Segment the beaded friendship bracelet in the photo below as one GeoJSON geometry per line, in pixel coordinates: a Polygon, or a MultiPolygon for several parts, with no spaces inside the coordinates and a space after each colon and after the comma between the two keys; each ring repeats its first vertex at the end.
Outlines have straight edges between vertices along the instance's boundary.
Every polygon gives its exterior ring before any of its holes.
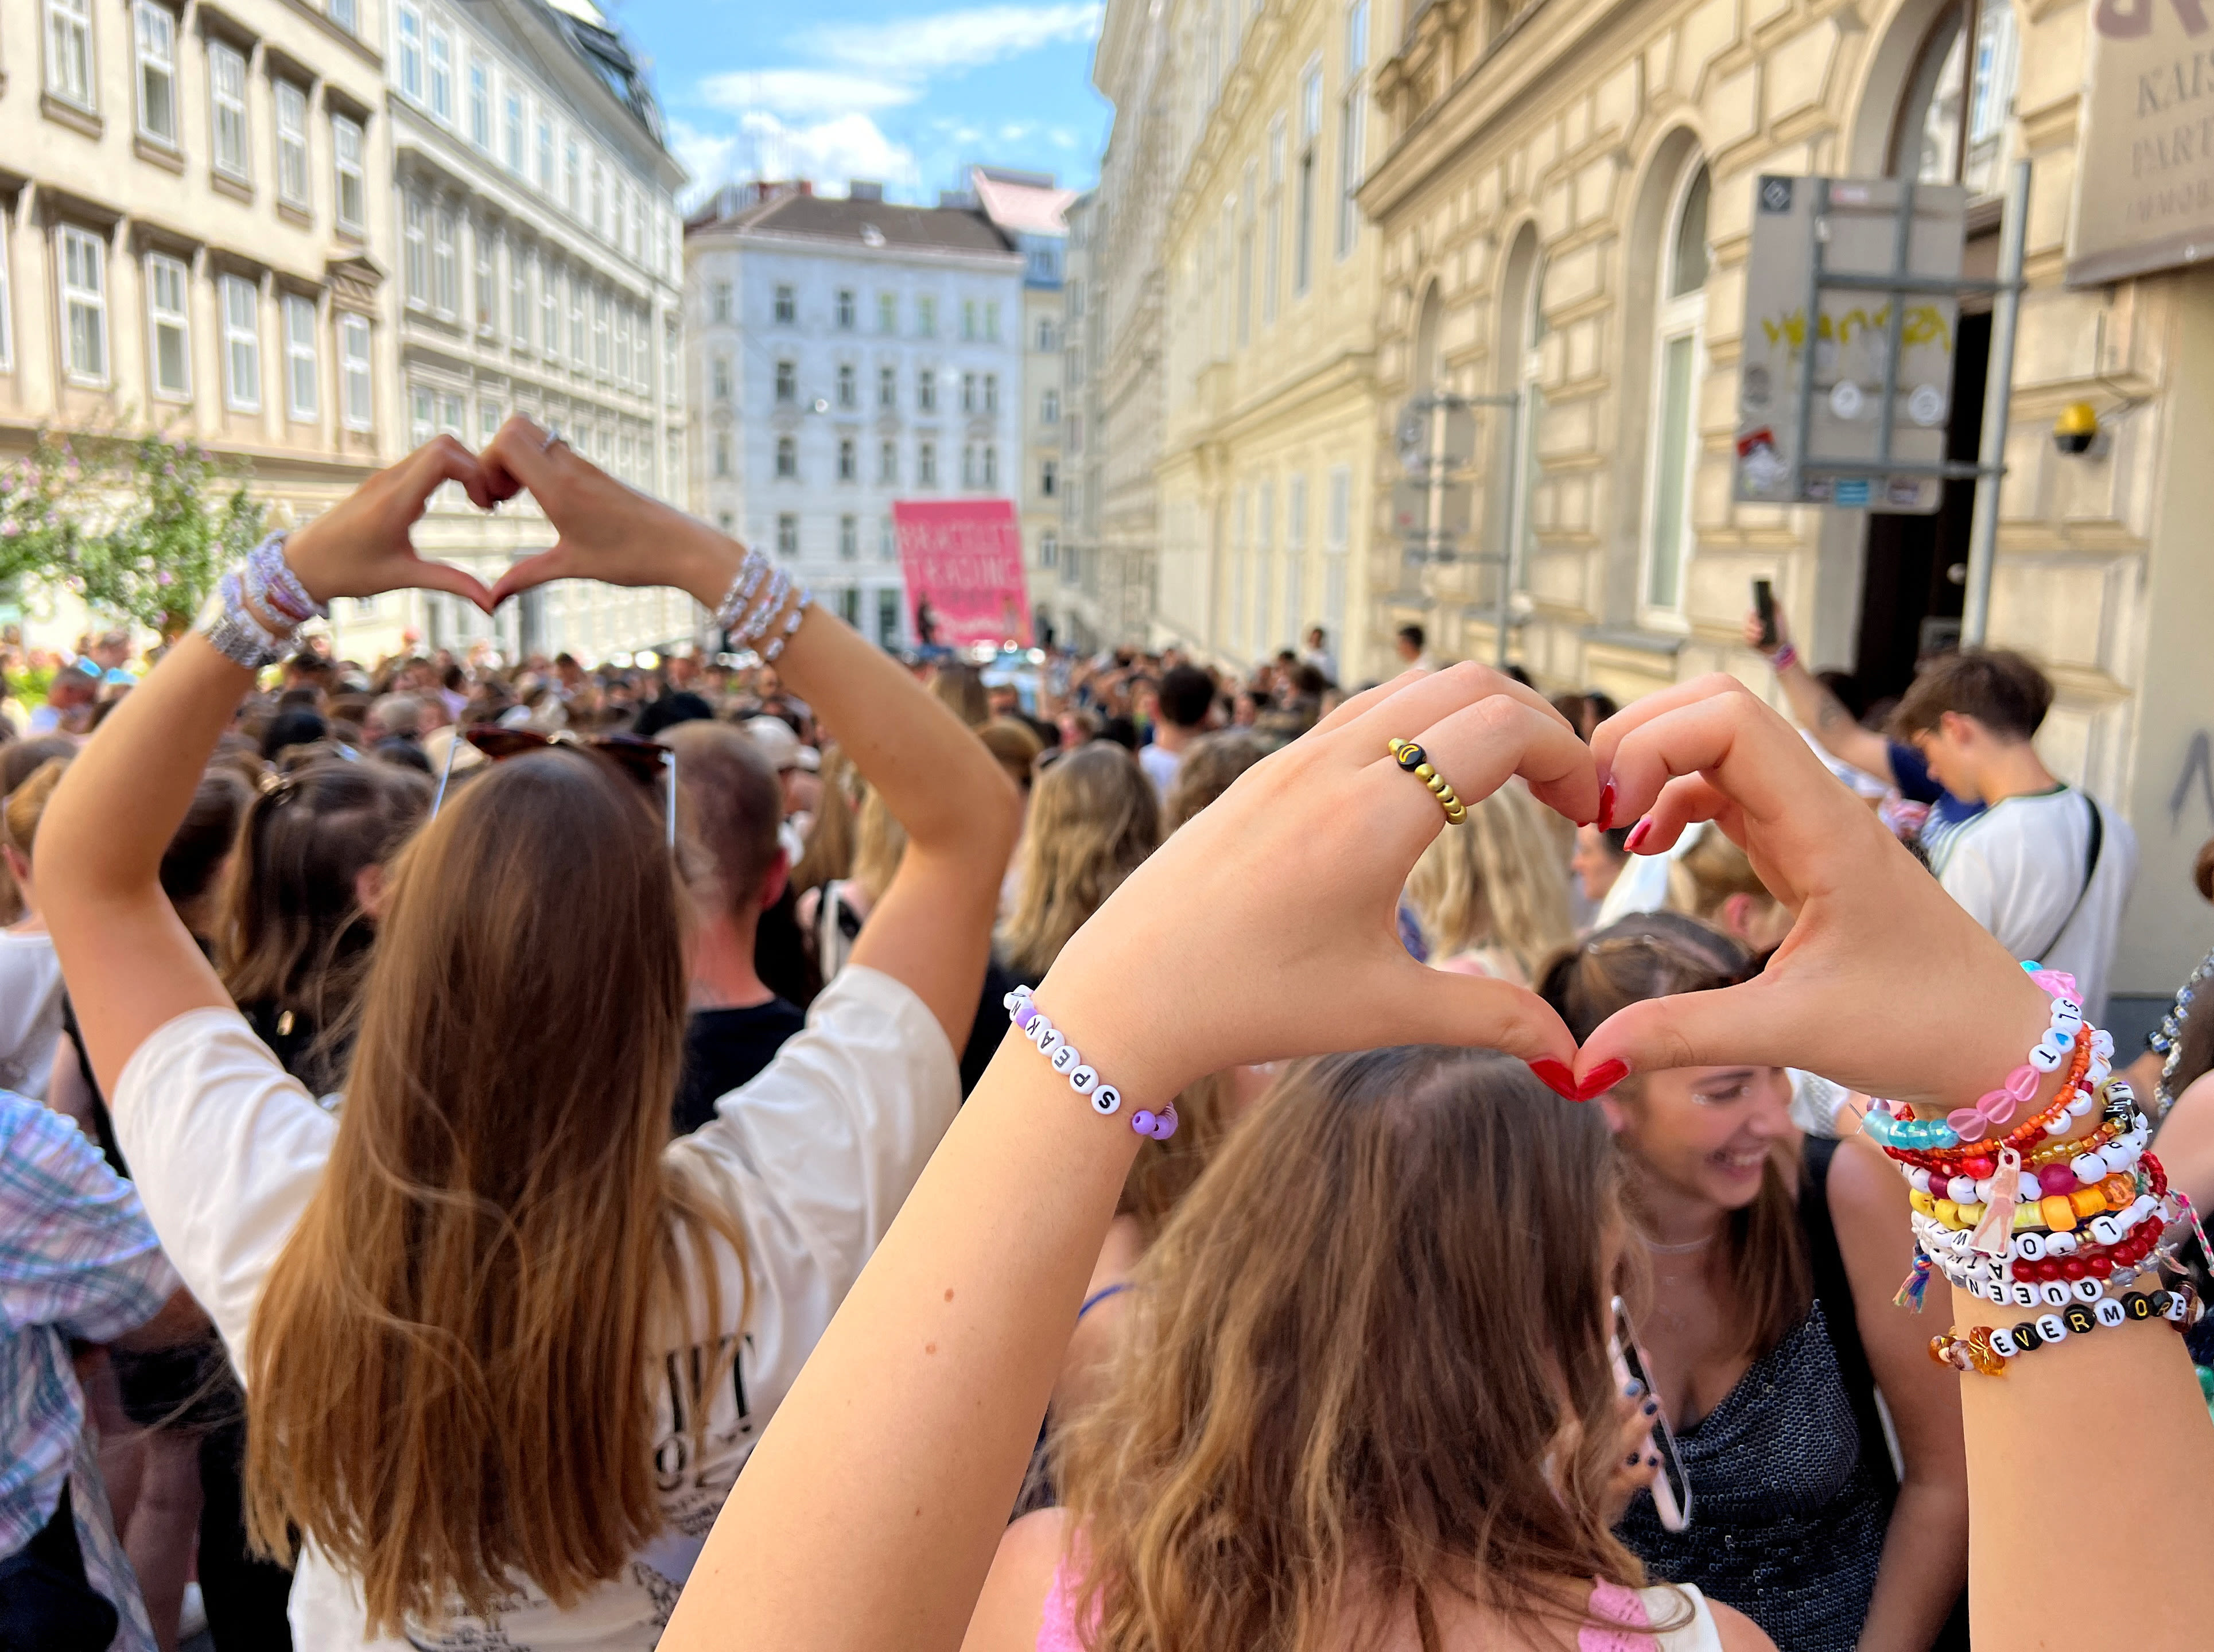
{"type": "MultiPolygon", "coordinates": [[[[1049,1059],[1055,1071],[1067,1077],[1073,1091],[1088,1099],[1095,1113],[1109,1117],[1119,1111],[1122,1101],[1118,1089],[1103,1080],[1036,1004],[1030,988],[1019,986],[1002,997],[1012,1025],[1049,1059]]],[[[1150,1110],[1135,1111],[1129,1121],[1135,1133],[1161,1141],[1171,1138],[1178,1127],[1173,1102],[1157,1114],[1150,1110]]]]}
{"type": "Polygon", "coordinates": [[[2182,1330],[2195,1319],[2193,1294],[2188,1287],[2101,1298],[2095,1306],[2078,1302],[2008,1329],[1978,1325],[1966,1333],[1948,1332],[1931,1338],[1929,1351],[1933,1362],[1984,1375],[2003,1376],[2009,1361],[2045,1345],[2060,1343],[2069,1337],[2160,1318],[2182,1330]]]}

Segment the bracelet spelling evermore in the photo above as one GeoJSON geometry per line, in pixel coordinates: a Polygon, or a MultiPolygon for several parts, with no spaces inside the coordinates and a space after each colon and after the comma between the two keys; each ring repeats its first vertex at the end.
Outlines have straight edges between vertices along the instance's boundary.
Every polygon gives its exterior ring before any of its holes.
{"type": "MultiPolygon", "coordinates": [[[[1002,997],[1013,1026],[1049,1058],[1055,1071],[1067,1078],[1073,1091],[1088,1100],[1094,1111],[1105,1117],[1121,1110],[1122,1096],[1115,1086],[1104,1082],[1036,1004],[1030,988],[1020,985],[1002,997]]],[[[1141,1109],[1133,1114],[1129,1123],[1135,1133],[1164,1141],[1175,1135],[1178,1123],[1173,1102],[1159,1112],[1141,1109]]]]}

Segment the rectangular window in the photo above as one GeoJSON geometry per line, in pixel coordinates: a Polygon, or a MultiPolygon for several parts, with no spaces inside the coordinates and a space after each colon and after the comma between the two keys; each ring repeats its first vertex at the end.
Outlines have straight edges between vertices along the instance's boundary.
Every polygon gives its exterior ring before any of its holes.
{"type": "Polygon", "coordinates": [[[714,475],[719,479],[731,477],[733,468],[733,445],[731,435],[727,431],[718,431],[714,437],[713,459],[714,475]]]}
{"type": "MultiPolygon", "coordinates": [[[[891,516],[886,515],[879,518],[878,545],[878,555],[880,560],[888,563],[897,560],[897,541],[895,520],[891,516]]],[[[881,594],[887,597],[893,595],[887,591],[881,594]]]]}
{"type": "Polygon", "coordinates": [[[878,331],[883,336],[895,336],[897,332],[897,300],[895,293],[879,293],[878,303],[878,331]]]}
{"type": "Polygon", "coordinates": [[[480,401],[480,444],[489,444],[496,436],[502,422],[502,411],[499,402],[490,398],[485,398],[480,401]]]}
{"type": "Polygon", "coordinates": [[[425,389],[417,388],[411,390],[410,407],[410,447],[419,447],[431,439],[434,432],[434,399],[431,392],[425,389]]]}
{"type": "Polygon", "coordinates": [[[927,440],[918,444],[917,462],[917,481],[919,486],[927,488],[935,488],[938,484],[935,444],[927,440]]]}
{"type": "Polygon", "coordinates": [[[877,631],[879,646],[888,649],[896,646],[899,640],[900,610],[898,593],[893,588],[879,588],[878,595],[877,631]]]}
{"type": "Polygon", "coordinates": [[[837,479],[842,482],[853,482],[858,480],[858,460],[855,442],[850,437],[843,437],[839,441],[837,464],[837,479]]]}
{"type": "Polygon", "coordinates": [[[286,362],[287,409],[289,418],[295,422],[313,423],[318,415],[319,355],[316,339],[317,313],[315,301],[299,294],[285,294],[282,305],[286,362]]]}
{"type": "Polygon", "coordinates": [[[552,121],[542,115],[536,121],[535,181],[540,192],[551,197],[554,188],[554,144],[552,121]]]}
{"type": "Polygon", "coordinates": [[[1049,499],[1055,497],[1057,480],[1057,462],[1051,458],[1045,458],[1041,462],[1039,476],[1039,492],[1042,496],[1049,499]]]}
{"type": "Polygon", "coordinates": [[[584,288],[583,279],[572,268],[567,277],[569,307],[569,353],[572,364],[580,369],[586,364],[587,333],[584,309],[584,288]]]}
{"type": "Polygon", "coordinates": [[[492,236],[480,222],[472,225],[474,255],[474,321],[480,331],[489,333],[496,327],[497,307],[496,253],[492,236]]]}
{"type": "Polygon", "coordinates": [[[342,409],[345,425],[350,430],[364,432],[372,427],[372,389],[370,321],[366,316],[350,313],[340,315],[338,330],[342,380],[342,409]]]}
{"type": "Polygon", "coordinates": [[[482,58],[473,55],[468,70],[468,133],[471,142],[482,150],[489,150],[492,143],[490,76],[488,65],[482,58]]]}
{"type": "Polygon", "coordinates": [[[922,295],[916,298],[917,335],[928,340],[936,336],[937,326],[937,302],[934,296],[922,295]]]}
{"type": "Polygon", "coordinates": [[[1053,529],[1045,529],[1041,533],[1038,546],[1038,563],[1041,567],[1050,568],[1056,566],[1059,560],[1059,536],[1053,529]]]}
{"type": "Polygon", "coordinates": [[[1696,333],[1667,339],[1662,345],[1654,448],[1649,560],[1644,598],[1650,607],[1673,609],[1681,605],[1683,564],[1687,539],[1688,491],[1691,472],[1696,333]]]}
{"type": "Polygon", "coordinates": [[[104,385],[109,371],[104,275],[105,243],[97,235],[65,224],[59,230],[62,256],[61,287],[66,327],[65,370],[72,382],[104,385]]]}
{"type": "Polygon", "coordinates": [[[880,410],[887,412],[896,411],[897,407],[897,373],[896,366],[885,366],[879,369],[878,403],[880,410]]]}
{"type": "Polygon", "coordinates": [[[218,171],[242,180],[248,177],[248,141],[246,97],[246,59],[241,52],[225,42],[211,40],[208,46],[214,166],[218,171]]]}
{"type": "Polygon", "coordinates": [[[780,405],[792,405],[797,402],[796,363],[789,361],[777,361],[774,369],[774,395],[776,402],[780,405]]]}
{"type": "Polygon", "coordinates": [[[274,85],[275,122],[278,148],[278,188],[280,199],[303,211],[309,206],[309,162],[307,137],[308,99],[305,90],[291,82],[278,79],[274,85]]]}
{"type": "Polygon", "coordinates": [[[464,433],[465,408],[463,398],[456,394],[440,396],[440,428],[444,432],[460,438],[464,433]]]}
{"type": "Polygon", "coordinates": [[[364,132],[360,124],[346,115],[334,113],[331,119],[335,180],[336,217],[339,229],[358,234],[364,229],[366,193],[363,150],[364,132]]]}
{"type": "Polygon", "coordinates": [[[423,91],[422,41],[423,26],[419,9],[404,3],[398,7],[397,25],[400,89],[406,97],[420,101],[423,91]]]}
{"type": "Polygon", "coordinates": [[[839,539],[839,554],[841,560],[853,560],[859,559],[859,538],[858,518],[852,515],[844,515],[840,517],[839,539]]]}
{"type": "Polygon", "coordinates": [[[157,396],[172,400],[188,400],[191,395],[189,319],[187,303],[188,272],[183,261],[164,254],[149,254],[145,263],[152,390],[157,396]]]}
{"type": "Polygon", "coordinates": [[[334,24],[348,34],[357,34],[358,30],[358,0],[328,0],[327,15],[334,24]]]}
{"type": "Polygon", "coordinates": [[[878,473],[878,483],[884,485],[896,485],[898,478],[897,446],[893,441],[885,441],[880,444],[878,473]]]}
{"type": "Polygon", "coordinates": [[[779,554],[786,558],[796,557],[798,553],[798,522],[795,514],[780,514],[777,519],[777,550],[779,554]]]}
{"type": "Polygon", "coordinates": [[[859,405],[856,369],[850,364],[841,364],[837,370],[836,384],[838,406],[842,410],[856,410],[859,405]]]}
{"type": "Polygon", "coordinates": [[[977,306],[975,300],[963,300],[961,336],[965,340],[975,340],[978,335],[978,322],[977,306]]]}
{"type": "Polygon", "coordinates": [[[731,320],[732,285],[729,281],[719,281],[714,283],[711,291],[711,318],[714,323],[727,323],[731,320]]]}
{"type": "Polygon", "coordinates": [[[1363,76],[1367,52],[1368,0],[1355,0],[1348,13],[1345,89],[1341,107],[1340,165],[1336,254],[1342,259],[1351,252],[1357,239],[1361,211],[1355,198],[1364,173],[1367,86],[1363,76]]]}
{"type": "Polygon", "coordinates": [[[139,0],[133,11],[138,69],[138,132],[146,138],[168,148],[176,148],[178,140],[175,44],[176,19],[171,12],[146,0],[139,0]]]}
{"type": "Polygon", "coordinates": [[[609,300],[606,291],[596,288],[592,296],[592,364],[596,372],[603,376],[607,375],[610,367],[609,350],[610,346],[609,300]]]}
{"type": "Polygon", "coordinates": [[[1302,81],[1300,109],[1300,146],[1297,171],[1293,288],[1294,295],[1304,294],[1311,285],[1318,156],[1317,152],[1322,118],[1322,71],[1318,64],[1310,67],[1302,81]]]}
{"type": "Polygon", "coordinates": [[[798,475],[796,441],[792,437],[779,437],[775,449],[775,476],[780,480],[797,480],[798,475]]]}
{"type": "Polygon", "coordinates": [[[998,342],[1000,337],[1000,306],[998,301],[987,301],[984,306],[984,337],[987,341],[998,342]]]}
{"type": "Polygon", "coordinates": [[[663,381],[665,401],[673,406],[680,402],[682,382],[680,369],[679,330],[676,318],[672,315],[665,321],[663,336],[663,381]]]}
{"type": "Polygon", "coordinates": [[[999,381],[996,374],[987,374],[984,378],[984,395],[983,411],[987,416],[997,417],[999,410],[999,381]]]}
{"type": "Polygon", "coordinates": [[[429,46],[429,105],[433,116],[442,121],[450,121],[453,117],[453,47],[450,35],[444,28],[434,26],[431,32],[429,46]]]}
{"type": "Polygon", "coordinates": [[[857,324],[857,304],[854,292],[849,289],[841,289],[837,291],[835,303],[836,325],[841,331],[852,331],[857,324]]]}
{"type": "Polygon", "coordinates": [[[961,411],[967,415],[974,415],[977,411],[977,376],[972,373],[963,373],[961,379],[961,411]]]}
{"type": "Polygon", "coordinates": [[[917,375],[917,409],[920,413],[934,414],[937,410],[936,376],[934,370],[924,368],[917,375]]]}
{"type": "Polygon", "coordinates": [[[549,261],[539,265],[537,272],[540,310],[540,343],[542,352],[549,360],[559,354],[560,325],[558,275],[555,266],[549,261]]]}
{"type": "Polygon", "coordinates": [[[579,212],[581,196],[581,166],[579,142],[573,135],[566,140],[564,167],[564,206],[573,217],[579,212]]]}
{"type": "Polygon", "coordinates": [[[598,160],[595,157],[591,160],[589,168],[589,207],[587,221],[596,234],[606,239],[606,188],[604,174],[598,160]]]}
{"type": "Polygon", "coordinates": [[[434,305],[440,314],[451,316],[458,310],[457,217],[452,210],[442,207],[434,214],[431,250],[431,266],[434,305]]]}
{"type": "Polygon", "coordinates": [[[429,209],[423,200],[411,193],[405,197],[403,207],[407,302],[419,307],[429,304],[431,294],[429,268],[427,228],[429,209]]]}
{"type": "Polygon", "coordinates": [[[789,285],[780,285],[775,290],[774,300],[774,320],[779,325],[792,325],[796,323],[797,315],[796,289],[789,285]]]}
{"type": "Polygon", "coordinates": [[[259,410],[260,390],[259,357],[258,291],[255,283],[241,276],[225,275],[220,282],[223,327],[226,405],[234,411],[251,412],[259,410]]]}
{"type": "Polygon", "coordinates": [[[1281,202],[1284,173],[1285,126],[1281,116],[1270,126],[1268,141],[1267,192],[1263,219],[1263,248],[1261,261],[1261,316],[1264,326],[1273,325],[1276,318],[1280,283],[1280,259],[1281,236],[1281,202]]]}
{"type": "Polygon", "coordinates": [[[46,0],[47,40],[46,90],[58,98],[87,110],[94,107],[94,77],[90,0],[46,0]]]}
{"type": "Polygon", "coordinates": [[[729,357],[718,355],[713,361],[711,370],[712,396],[718,401],[726,402],[731,400],[733,392],[731,366],[729,357]]]}
{"type": "Polygon", "coordinates": [[[999,484],[997,450],[996,446],[987,444],[982,450],[982,487],[987,490],[996,488],[999,484]]]}
{"type": "Polygon", "coordinates": [[[523,175],[525,165],[524,145],[525,117],[523,95],[519,89],[509,89],[503,99],[503,151],[505,162],[509,170],[519,178],[523,175]]]}
{"type": "Polygon", "coordinates": [[[1061,418],[1061,405],[1059,391],[1049,387],[1042,394],[1040,402],[1040,423],[1046,425],[1058,425],[1061,418]]]}
{"type": "MultiPolygon", "coordinates": [[[[511,247],[509,260],[510,327],[511,340],[517,347],[528,350],[530,344],[529,282],[525,257],[519,249],[511,247]]],[[[529,255],[529,263],[535,264],[535,254],[529,255]]]]}

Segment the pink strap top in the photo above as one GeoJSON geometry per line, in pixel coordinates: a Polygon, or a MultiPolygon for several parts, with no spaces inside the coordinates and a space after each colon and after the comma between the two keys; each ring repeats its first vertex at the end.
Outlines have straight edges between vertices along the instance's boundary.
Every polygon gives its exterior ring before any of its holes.
{"type": "MultiPolygon", "coordinates": [[[[1612,1620],[1619,1627],[1609,1629],[1587,1625],[1579,1631],[1579,1652],[1656,1652],[1657,1644],[1643,1601],[1636,1591],[1601,1581],[1595,1583],[1589,1605],[1593,1614],[1612,1620]]],[[[1055,1568],[1036,1644],[1037,1652],[1086,1652],[1075,1623],[1075,1583],[1065,1557],[1055,1568]]]]}

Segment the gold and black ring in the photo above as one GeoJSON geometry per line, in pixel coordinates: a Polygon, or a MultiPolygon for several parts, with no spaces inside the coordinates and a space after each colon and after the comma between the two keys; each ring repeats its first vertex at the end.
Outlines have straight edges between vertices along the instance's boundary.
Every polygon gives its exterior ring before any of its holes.
{"type": "Polygon", "coordinates": [[[1395,738],[1387,741],[1388,751],[1398,767],[1414,775],[1438,798],[1449,823],[1459,824],[1466,821],[1466,809],[1446,780],[1432,764],[1423,749],[1414,742],[1395,738]]]}

